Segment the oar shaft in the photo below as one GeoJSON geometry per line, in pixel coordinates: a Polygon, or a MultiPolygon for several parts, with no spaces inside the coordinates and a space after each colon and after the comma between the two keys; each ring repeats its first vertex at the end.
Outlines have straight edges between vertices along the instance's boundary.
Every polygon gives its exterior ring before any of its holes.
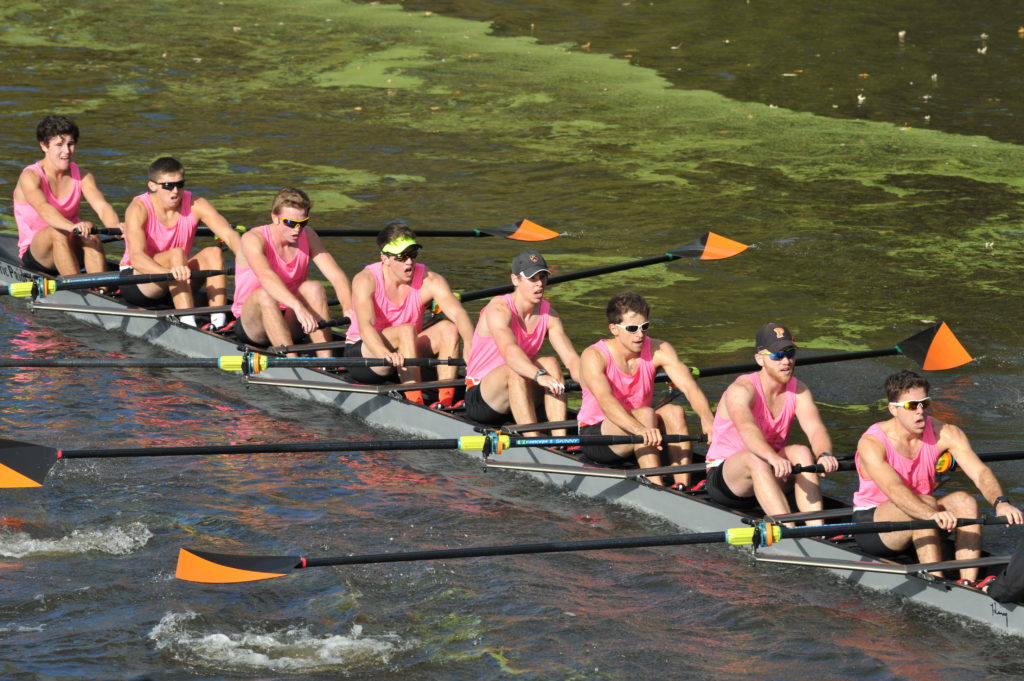
{"type": "Polygon", "coordinates": [[[0,367],[8,368],[12,367],[17,368],[199,368],[218,367],[219,358],[0,358],[0,367]]]}
{"type": "Polygon", "coordinates": [[[58,458],[106,458],[160,456],[223,455],[284,453],[361,451],[440,449],[459,449],[460,442],[458,438],[452,439],[412,440],[321,441],[305,443],[288,442],[259,444],[215,445],[139,448],[62,450],[58,454],[58,458]]]}
{"type": "Polygon", "coordinates": [[[726,541],[724,533],[720,531],[694,534],[677,534],[656,536],[511,545],[503,545],[403,552],[358,555],[337,557],[307,558],[301,567],[311,567],[418,561],[510,555],[517,555],[664,546],[710,543],[726,541]]]}
{"type": "MultiPolygon", "coordinates": [[[[805,366],[819,364],[895,355],[900,354],[899,347],[882,349],[847,352],[813,356],[799,356],[797,360],[797,366],[805,366]]],[[[694,367],[690,369],[694,376],[700,378],[741,373],[760,370],[760,366],[754,362],[750,362],[703,369],[694,367]]]]}

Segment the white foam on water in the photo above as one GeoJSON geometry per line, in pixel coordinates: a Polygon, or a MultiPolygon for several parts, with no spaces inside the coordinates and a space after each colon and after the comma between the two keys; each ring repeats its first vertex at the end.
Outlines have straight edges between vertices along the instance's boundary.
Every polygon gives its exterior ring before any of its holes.
{"type": "Polygon", "coordinates": [[[405,641],[395,633],[373,637],[363,636],[362,625],[354,624],[346,635],[316,634],[306,626],[260,630],[255,624],[234,632],[206,631],[199,615],[192,611],[183,613],[168,612],[148,635],[158,649],[183,663],[240,671],[258,671],[299,672],[377,668],[389,664],[395,655],[414,647],[415,641],[405,641]]]}
{"type": "Polygon", "coordinates": [[[76,554],[99,552],[114,555],[127,555],[143,547],[153,535],[143,523],[135,522],[123,527],[109,527],[93,530],[74,530],[71,534],[61,538],[45,539],[34,538],[25,532],[0,532],[0,556],[19,558],[35,554],[76,554]]]}

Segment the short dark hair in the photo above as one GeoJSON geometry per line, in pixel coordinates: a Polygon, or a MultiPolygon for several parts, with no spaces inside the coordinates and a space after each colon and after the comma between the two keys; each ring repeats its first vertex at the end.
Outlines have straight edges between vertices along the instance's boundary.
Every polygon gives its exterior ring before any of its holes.
{"type": "Polygon", "coordinates": [[[149,180],[154,181],[160,175],[167,174],[184,173],[184,166],[178,160],[172,157],[166,156],[157,159],[149,165],[148,172],[149,180]]]}
{"type": "Polygon", "coordinates": [[[70,135],[77,144],[79,137],[79,130],[76,124],[68,117],[61,115],[49,115],[42,120],[37,126],[36,133],[37,139],[40,143],[44,143],[48,146],[50,140],[57,136],[66,135],[70,135]]]}
{"type": "Polygon", "coordinates": [[[900,370],[887,377],[885,381],[884,387],[888,401],[893,402],[906,391],[916,388],[923,388],[927,395],[930,391],[930,385],[927,379],[920,375],[912,371],[906,370],[900,370]]]}
{"type": "Polygon", "coordinates": [[[628,291],[616,295],[611,298],[606,308],[607,319],[610,324],[619,324],[627,312],[633,312],[642,316],[648,319],[650,312],[650,306],[640,294],[632,291],[628,291]]]}
{"type": "Polygon", "coordinates": [[[284,187],[275,196],[272,206],[272,215],[280,215],[282,207],[292,207],[302,211],[308,214],[312,206],[312,202],[306,193],[300,189],[289,187],[284,187]]]}
{"type": "Polygon", "coordinates": [[[393,220],[386,225],[384,229],[380,231],[376,239],[378,249],[382,249],[388,244],[400,237],[406,237],[415,240],[415,232],[409,227],[407,223],[401,220],[393,220]]]}

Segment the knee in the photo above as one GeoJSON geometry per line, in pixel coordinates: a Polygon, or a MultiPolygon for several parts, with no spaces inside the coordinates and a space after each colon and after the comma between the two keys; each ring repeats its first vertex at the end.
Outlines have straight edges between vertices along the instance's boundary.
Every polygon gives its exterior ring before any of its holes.
{"type": "Polygon", "coordinates": [[[959,515],[965,517],[975,517],[978,512],[978,505],[977,501],[973,496],[962,491],[957,491],[951,493],[942,499],[942,505],[945,509],[954,511],[959,515]]]}
{"type": "Polygon", "coordinates": [[[556,376],[561,376],[561,366],[556,358],[551,356],[544,356],[536,359],[536,363],[543,368],[550,374],[556,376]]]}
{"type": "Polygon", "coordinates": [[[679,405],[669,404],[658,409],[657,415],[662,421],[667,429],[671,429],[679,432],[686,433],[687,429],[685,417],[685,409],[679,405]]]}
{"type": "Polygon", "coordinates": [[[643,407],[632,410],[632,415],[646,427],[655,427],[657,424],[657,419],[654,410],[649,407],[643,407]]]}
{"type": "Polygon", "coordinates": [[[223,252],[220,248],[210,246],[203,249],[196,254],[196,259],[202,266],[214,269],[221,269],[224,261],[223,252]]]}
{"type": "Polygon", "coordinates": [[[301,297],[308,302],[318,302],[327,300],[323,285],[316,281],[308,280],[300,284],[299,291],[301,297]]]}
{"type": "Polygon", "coordinates": [[[791,445],[786,448],[786,455],[791,461],[802,464],[810,465],[816,463],[812,452],[807,446],[801,445],[791,445]]]}

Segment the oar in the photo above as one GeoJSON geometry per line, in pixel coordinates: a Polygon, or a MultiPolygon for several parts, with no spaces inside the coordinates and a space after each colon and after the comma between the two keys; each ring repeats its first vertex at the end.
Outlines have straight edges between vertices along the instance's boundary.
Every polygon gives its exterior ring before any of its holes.
{"type": "MultiPolygon", "coordinates": [[[[944,321],[913,335],[892,347],[873,350],[842,352],[811,356],[798,355],[797,366],[803,366],[896,355],[908,357],[926,371],[935,371],[951,369],[968,363],[974,360],[944,321]]],[[[756,371],[761,368],[754,362],[702,368],[691,367],[691,373],[697,378],[702,378],[756,371]]],[[[676,399],[683,394],[674,386],[657,406],[662,406],[676,399]]],[[[655,376],[655,382],[668,382],[668,376],[660,373],[655,376]]]]}
{"type": "MultiPolygon", "coordinates": [[[[711,532],[524,544],[500,545],[328,557],[278,556],[257,556],[213,553],[181,548],[179,552],[176,573],[178,579],[204,583],[237,583],[262,580],[285,576],[295,570],[318,567],[534,554],[718,543],[740,546],[751,545],[755,547],[774,544],[780,540],[863,533],[878,533],[933,528],[937,526],[933,520],[913,520],[901,522],[853,523],[811,526],[788,527],[762,522],[750,526],[711,532]]],[[[958,527],[975,524],[1006,524],[1006,517],[958,519],[958,527]]]]}
{"type": "MultiPolygon", "coordinates": [[[[687,258],[697,258],[703,260],[715,260],[729,258],[746,250],[748,246],[709,231],[696,240],[688,244],[653,257],[552,276],[548,280],[549,285],[635,268],[687,258]]],[[[510,284],[459,294],[459,298],[464,302],[481,299],[512,292],[513,288],[510,284]]]]}
{"type": "MultiPolygon", "coordinates": [[[[548,229],[529,219],[523,219],[517,222],[490,228],[470,229],[440,229],[416,231],[416,237],[484,237],[493,236],[521,241],[543,241],[553,239],[561,235],[557,232],[548,229]]],[[[367,229],[358,229],[316,228],[317,235],[323,237],[377,237],[381,230],[367,229]]],[[[196,235],[209,236],[213,233],[205,227],[199,227],[196,235]]],[[[233,225],[234,230],[243,233],[248,229],[241,225],[233,225]]],[[[118,232],[110,230],[113,234],[118,232]]]]}
{"type": "MultiPolygon", "coordinates": [[[[377,440],[294,442],[228,445],[61,450],[43,445],[0,438],[0,488],[38,487],[42,485],[48,472],[58,459],[175,456],[193,456],[320,452],[407,450],[456,450],[488,453],[495,453],[511,447],[602,444],[610,445],[642,442],[641,436],[584,436],[553,438],[519,438],[493,433],[443,439],[377,440]]],[[[673,436],[681,441],[700,439],[688,436],[673,436]]]]}
{"type": "MultiPolygon", "coordinates": [[[[110,357],[60,358],[0,358],[0,368],[215,368],[227,371],[240,371],[249,374],[257,374],[271,367],[298,368],[329,368],[389,366],[389,361],[383,358],[341,357],[287,357],[269,356],[254,351],[245,354],[202,358],[114,358],[110,357]]],[[[465,366],[465,360],[458,358],[445,359],[431,358],[404,358],[403,366],[435,367],[440,366],[465,366]]],[[[323,320],[320,324],[329,325],[338,320],[323,320]]]]}
{"type": "MultiPolygon", "coordinates": [[[[38,295],[48,296],[59,290],[85,289],[103,286],[164,282],[174,280],[174,276],[170,273],[125,275],[120,273],[111,273],[107,274],[77,275],[72,278],[54,280],[41,277],[32,281],[12,283],[6,286],[0,286],[0,296],[7,295],[14,297],[30,297],[38,295]]],[[[224,270],[198,270],[191,273],[191,279],[200,279],[232,273],[233,269],[224,270]]]]}

